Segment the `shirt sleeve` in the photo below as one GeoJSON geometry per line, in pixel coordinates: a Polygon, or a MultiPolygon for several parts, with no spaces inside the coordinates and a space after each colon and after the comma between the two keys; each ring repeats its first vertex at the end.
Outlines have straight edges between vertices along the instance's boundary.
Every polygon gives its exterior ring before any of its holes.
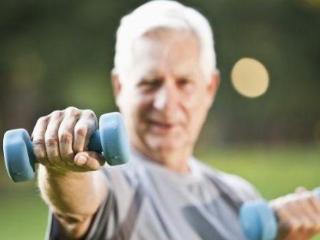
{"type": "Polygon", "coordinates": [[[225,173],[223,177],[224,181],[231,187],[232,187],[240,199],[244,202],[254,200],[261,199],[262,197],[258,191],[253,185],[243,178],[239,176],[231,174],[227,174],[225,173]]]}
{"type": "Polygon", "coordinates": [[[61,239],[65,236],[63,236],[61,228],[59,223],[52,212],[50,210],[49,215],[48,224],[46,238],[44,239],[51,240],[56,240],[61,239]]]}

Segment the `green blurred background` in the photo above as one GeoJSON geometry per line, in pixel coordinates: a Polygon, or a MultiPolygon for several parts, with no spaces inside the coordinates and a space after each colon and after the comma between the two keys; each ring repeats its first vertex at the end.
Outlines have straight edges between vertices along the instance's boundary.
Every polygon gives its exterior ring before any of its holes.
{"type": "MultiPolygon", "coordinates": [[[[241,175],[253,183],[268,200],[292,191],[298,186],[313,188],[319,185],[317,173],[320,166],[320,78],[320,0],[280,0],[258,1],[212,0],[192,1],[180,1],[197,8],[208,17],[214,29],[219,68],[222,76],[222,84],[214,106],[208,115],[208,120],[196,150],[196,155],[214,167],[241,175]],[[267,92],[259,98],[246,98],[236,92],[231,84],[230,73],[235,63],[244,56],[258,59],[268,70],[270,82],[267,92]]],[[[112,68],[114,49],[115,33],[120,17],[145,1],[126,0],[108,1],[97,0],[89,1],[21,1],[14,0],[0,2],[0,136],[7,129],[22,127],[31,131],[37,118],[56,109],[61,109],[71,105],[79,107],[92,109],[99,115],[103,113],[116,110],[111,89],[109,73],[112,68]]],[[[0,239],[43,239],[47,217],[47,209],[41,200],[35,182],[14,184],[8,179],[1,159],[0,164],[0,239]]]]}

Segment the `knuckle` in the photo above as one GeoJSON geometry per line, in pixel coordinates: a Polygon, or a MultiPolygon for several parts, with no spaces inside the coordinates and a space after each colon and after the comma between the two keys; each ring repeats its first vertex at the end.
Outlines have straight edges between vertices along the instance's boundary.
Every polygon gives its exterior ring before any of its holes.
{"type": "Polygon", "coordinates": [[[73,106],[70,106],[68,107],[64,110],[69,111],[75,111],[79,109],[73,106]]]}
{"type": "Polygon", "coordinates": [[[85,137],[88,131],[88,127],[84,125],[80,125],[82,126],[77,126],[75,129],[75,131],[76,135],[81,137],[85,137]]]}
{"type": "Polygon", "coordinates": [[[44,144],[45,144],[43,139],[36,139],[38,140],[34,140],[32,143],[33,150],[34,154],[35,155],[37,159],[42,159],[46,157],[45,147],[44,144]]]}
{"type": "Polygon", "coordinates": [[[41,145],[41,147],[35,146],[33,148],[34,156],[35,154],[36,159],[41,160],[46,158],[46,154],[44,149],[41,145]]]}
{"type": "Polygon", "coordinates": [[[58,110],[53,111],[50,115],[52,116],[50,117],[60,117],[62,113],[62,111],[58,110]]]}
{"type": "Polygon", "coordinates": [[[43,147],[45,143],[44,140],[45,139],[34,139],[33,142],[32,141],[34,147],[39,147],[37,148],[42,147],[43,147]]]}
{"type": "Polygon", "coordinates": [[[45,140],[45,145],[48,147],[54,147],[58,145],[58,140],[55,138],[50,138],[52,137],[48,138],[45,140]]]}
{"type": "Polygon", "coordinates": [[[79,109],[72,106],[69,107],[65,109],[67,110],[65,110],[67,114],[72,116],[76,116],[80,115],[80,111],[79,109]]]}
{"type": "Polygon", "coordinates": [[[92,110],[88,109],[84,110],[83,109],[83,114],[87,116],[88,116],[88,118],[92,119],[96,119],[97,118],[95,114],[92,110]]]}
{"type": "Polygon", "coordinates": [[[71,143],[73,138],[73,137],[72,133],[66,131],[64,132],[59,133],[59,136],[60,142],[65,143],[71,143]]]}
{"type": "Polygon", "coordinates": [[[39,118],[38,117],[37,123],[44,123],[48,121],[49,117],[50,116],[43,116],[39,118]]]}

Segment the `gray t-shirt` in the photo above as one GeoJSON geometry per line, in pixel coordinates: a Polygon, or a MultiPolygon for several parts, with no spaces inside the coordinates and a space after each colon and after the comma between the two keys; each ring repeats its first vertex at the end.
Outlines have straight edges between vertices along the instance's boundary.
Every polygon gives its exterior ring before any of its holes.
{"type": "MultiPolygon", "coordinates": [[[[254,188],[245,180],[237,176],[224,173],[208,167],[193,158],[188,161],[192,173],[185,174],[177,173],[147,159],[143,156],[135,153],[129,163],[122,166],[104,168],[103,170],[107,177],[106,186],[110,189],[107,198],[98,210],[86,236],[86,240],[179,240],[240,240],[245,239],[238,218],[238,211],[244,201],[261,198],[254,188]]],[[[61,239],[58,221],[52,216],[49,226],[48,239],[52,240],[61,239]]]]}

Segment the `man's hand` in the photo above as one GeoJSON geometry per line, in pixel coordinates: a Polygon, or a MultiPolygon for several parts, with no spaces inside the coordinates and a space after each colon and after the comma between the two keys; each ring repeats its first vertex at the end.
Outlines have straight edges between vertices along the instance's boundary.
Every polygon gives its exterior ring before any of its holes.
{"type": "Polygon", "coordinates": [[[296,193],[285,196],[271,201],[271,206],[276,212],[279,222],[279,228],[278,239],[285,240],[308,240],[312,238],[316,234],[320,233],[320,201],[314,192],[298,189],[296,193]]]}
{"type": "Polygon", "coordinates": [[[38,162],[40,163],[38,174],[38,182],[42,198],[50,207],[61,226],[63,239],[77,239],[82,237],[87,231],[95,213],[107,195],[108,190],[105,177],[102,171],[93,171],[100,169],[103,163],[102,155],[95,152],[86,151],[89,140],[92,134],[97,128],[97,119],[94,113],[90,110],[80,110],[73,107],[69,107],[61,111],[55,111],[48,115],[40,118],[37,122],[32,135],[33,143],[33,149],[38,162]]]}
{"type": "Polygon", "coordinates": [[[44,165],[53,172],[62,173],[69,171],[75,171],[79,172],[95,170],[99,169],[103,163],[103,157],[99,154],[95,152],[90,152],[86,151],[89,140],[91,135],[97,127],[97,119],[92,110],[80,110],[74,107],[68,107],[67,109],[60,111],[55,111],[48,115],[39,118],[35,126],[32,134],[33,146],[34,152],[38,162],[44,165]]]}

